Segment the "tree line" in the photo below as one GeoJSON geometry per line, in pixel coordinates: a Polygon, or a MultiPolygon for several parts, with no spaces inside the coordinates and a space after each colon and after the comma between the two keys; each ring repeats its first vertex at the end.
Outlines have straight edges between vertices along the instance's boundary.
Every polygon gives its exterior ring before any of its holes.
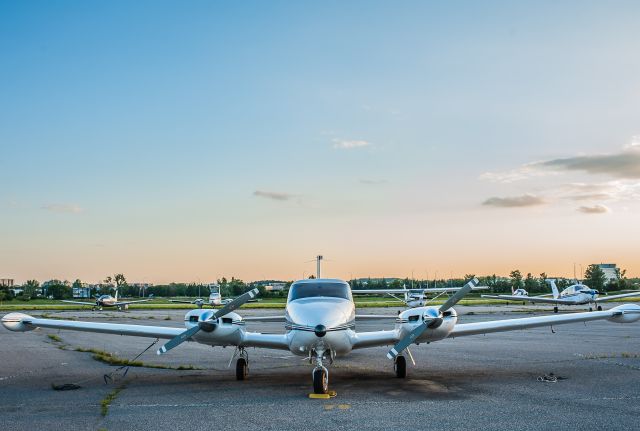
{"type": "MultiPolygon", "coordinates": [[[[120,297],[199,297],[208,297],[210,292],[207,285],[200,283],[173,283],[151,286],[144,288],[129,284],[123,274],[119,273],[105,278],[104,282],[93,286],[90,292],[91,296],[98,296],[102,294],[113,294],[113,289],[117,287],[120,297]]],[[[536,276],[530,273],[523,275],[520,270],[516,269],[510,272],[509,277],[500,277],[496,275],[478,276],[480,284],[489,288],[489,293],[509,293],[517,289],[524,289],[531,294],[550,293],[550,288],[545,281],[549,277],[544,272],[536,276]]],[[[475,275],[467,274],[462,278],[430,280],[420,280],[405,278],[379,278],[355,279],[348,281],[353,289],[389,289],[441,287],[460,287],[475,275]]],[[[292,281],[280,282],[275,280],[247,283],[240,279],[223,277],[217,280],[221,295],[225,298],[237,296],[256,286],[262,298],[285,297],[292,281]],[[267,291],[264,286],[274,282],[285,283],[285,291],[267,291]]],[[[36,280],[29,280],[19,287],[24,290],[17,299],[26,300],[42,297],[51,297],[55,299],[72,299],[74,288],[83,288],[83,283],[78,279],[72,282],[53,279],[40,283],[36,280]]],[[[602,270],[598,265],[589,265],[584,273],[582,282],[593,289],[603,292],[636,288],[640,282],[639,278],[627,279],[625,270],[618,270],[617,279],[609,281],[602,270]]],[[[0,301],[14,299],[13,291],[4,286],[0,291],[0,301]]],[[[556,283],[560,291],[577,281],[574,279],[559,278],[556,283]]]]}

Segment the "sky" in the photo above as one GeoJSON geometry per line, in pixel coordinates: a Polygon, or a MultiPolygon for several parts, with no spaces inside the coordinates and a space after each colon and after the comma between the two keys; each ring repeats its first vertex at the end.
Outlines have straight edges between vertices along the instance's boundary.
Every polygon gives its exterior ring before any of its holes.
{"type": "Polygon", "coordinates": [[[317,253],[326,256],[322,275],[334,277],[389,277],[444,278],[475,274],[508,275],[510,270],[571,276],[575,266],[609,261],[640,277],[640,3],[575,1],[336,2],[6,1],[0,2],[0,236],[0,278],[98,281],[113,273],[124,273],[130,282],[208,282],[224,276],[245,279],[296,279],[314,273],[317,253]]]}

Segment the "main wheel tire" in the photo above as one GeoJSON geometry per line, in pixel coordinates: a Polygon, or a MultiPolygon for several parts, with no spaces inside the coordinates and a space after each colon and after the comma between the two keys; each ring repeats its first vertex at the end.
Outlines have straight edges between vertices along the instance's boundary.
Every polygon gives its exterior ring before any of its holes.
{"type": "Polygon", "coordinates": [[[406,358],[403,356],[397,356],[394,362],[394,368],[396,375],[397,378],[405,378],[406,376],[406,358]]]}
{"type": "Polygon", "coordinates": [[[327,374],[324,369],[315,369],[313,372],[313,385],[315,394],[328,394],[328,378],[327,374]]]}
{"type": "Polygon", "coordinates": [[[602,306],[598,305],[597,307],[597,311],[602,311],[602,306]]]}
{"type": "Polygon", "coordinates": [[[591,307],[589,307],[589,312],[592,312],[593,310],[593,308],[591,307]]]}
{"type": "Polygon", "coordinates": [[[554,313],[558,313],[558,307],[554,307],[554,313]]]}
{"type": "Polygon", "coordinates": [[[237,380],[245,380],[248,374],[248,368],[247,361],[243,358],[239,358],[236,363],[236,376],[237,380]]]}

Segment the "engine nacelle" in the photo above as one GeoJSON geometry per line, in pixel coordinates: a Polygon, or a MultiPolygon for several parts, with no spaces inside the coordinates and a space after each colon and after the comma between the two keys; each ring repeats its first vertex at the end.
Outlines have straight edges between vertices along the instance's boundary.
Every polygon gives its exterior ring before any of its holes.
{"type": "Polygon", "coordinates": [[[30,331],[36,329],[36,327],[29,325],[24,324],[24,320],[33,320],[34,318],[29,315],[21,313],[10,313],[2,317],[1,321],[3,326],[7,329],[11,331],[18,332],[23,332],[30,331]]]}
{"type": "Polygon", "coordinates": [[[237,345],[242,339],[242,334],[245,324],[241,316],[236,313],[232,312],[213,320],[209,320],[215,311],[203,309],[194,309],[185,314],[185,325],[187,329],[206,321],[210,323],[207,328],[200,330],[193,338],[200,343],[218,346],[237,345]]]}
{"type": "Polygon", "coordinates": [[[619,323],[631,323],[640,320],[640,307],[636,304],[625,304],[616,307],[610,310],[616,312],[615,315],[607,319],[612,322],[619,323]]]}
{"type": "MultiPolygon", "coordinates": [[[[398,317],[396,321],[396,325],[400,332],[400,339],[406,336],[417,327],[424,323],[425,319],[429,321],[438,318],[438,312],[439,308],[434,306],[429,306],[425,307],[419,307],[403,311],[398,317]]],[[[432,328],[427,328],[416,340],[417,343],[424,342],[428,342],[440,340],[446,338],[453,329],[457,321],[457,314],[454,309],[450,309],[442,315],[442,322],[439,326],[432,328]]]]}

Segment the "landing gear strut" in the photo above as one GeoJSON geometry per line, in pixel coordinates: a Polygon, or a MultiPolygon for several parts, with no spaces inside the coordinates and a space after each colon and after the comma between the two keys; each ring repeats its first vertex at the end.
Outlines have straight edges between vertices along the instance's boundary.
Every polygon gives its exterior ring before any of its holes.
{"type": "Polygon", "coordinates": [[[312,373],[314,393],[317,394],[328,394],[328,389],[329,373],[327,368],[323,364],[324,350],[317,350],[314,358],[315,362],[315,367],[312,373]]]}
{"type": "Polygon", "coordinates": [[[406,359],[404,356],[400,355],[395,358],[394,363],[394,368],[396,375],[397,378],[405,378],[406,376],[406,359]]]}
{"type": "Polygon", "coordinates": [[[245,380],[248,374],[248,355],[244,348],[240,348],[238,353],[239,357],[236,362],[236,380],[245,380]]]}

